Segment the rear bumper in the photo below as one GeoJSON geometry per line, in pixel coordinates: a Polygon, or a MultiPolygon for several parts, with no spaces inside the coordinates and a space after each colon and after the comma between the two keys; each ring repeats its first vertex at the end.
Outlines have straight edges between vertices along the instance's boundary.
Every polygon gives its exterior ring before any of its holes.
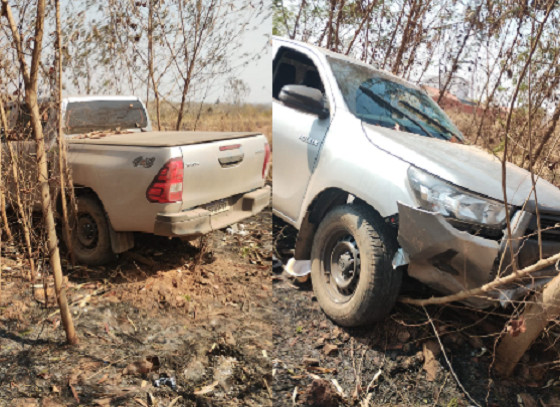
{"type": "Polygon", "coordinates": [[[161,213],[157,215],[153,234],[174,237],[180,237],[201,235],[215,230],[223,228],[243,220],[262,211],[270,203],[270,187],[267,186],[248,193],[232,197],[228,199],[229,209],[221,212],[214,213],[202,207],[197,208],[187,211],[176,213],[161,213]]]}
{"type": "MultiPolygon", "coordinates": [[[[505,238],[499,241],[473,235],[455,228],[441,215],[415,208],[399,203],[399,229],[398,240],[402,249],[394,259],[394,266],[408,264],[408,275],[445,294],[453,294],[460,291],[479,287],[498,277],[512,273],[511,260],[505,238]]],[[[467,298],[464,303],[479,308],[483,308],[493,304],[498,300],[503,303],[518,298],[527,292],[530,288],[544,284],[557,273],[553,266],[535,273],[526,279],[509,286],[503,286],[498,290],[490,292],[484,296],[467,298]]],[[[519,210],[512,219],[513,249],[517,256],[514,260],[519,268],[527,267],[539,260],[538,246],[535,237],[526,237],[535,214],[519,210]]],[[[560,252],[560,241],[543,240],[543,259],[560,252]]]]}

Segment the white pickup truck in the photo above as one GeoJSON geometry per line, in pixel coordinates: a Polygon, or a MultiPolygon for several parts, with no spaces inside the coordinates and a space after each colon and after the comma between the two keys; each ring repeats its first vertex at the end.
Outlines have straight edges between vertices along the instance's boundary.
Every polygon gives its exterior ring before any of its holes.
{"type": "MultiPolygon", "coordinates": [[[[64,130],[68,147],[68,159],[78,200],[77,224],[73,236],[72,248],[77,261],[92,265],[107,263],[115,253],[121,253],[134,247],[133,232],[143,232],[172,237],[192,237],[225,227],[257,213],[268,205],[270,198],[270,187],[265,185],[271,150],[264,135],[253,132],[152,132],[147,112],[142,102],[136,97],[101,97],[68,98],[63,101],[64,130]]],[[[23,159],[33,161],[34,141],[10,141],[23,159]]],[[[46,120],[48,150],[56,150],[55,132],[50,128],[54,121],[46,120]]],[[[24,114],[15,103],[9,113],[12,123],[25,122],[24,114]]]]}
{"type": "MultiPolygon", "coordinates": [[[[273,44],[273,132],[274,154],[273,181],[273,213],[298,229],[295,251],[296,270],[310,269],[314,292],[323,310],[340,325],[357,326],[381,319],[391,310],[398,296],[404,268],[414,278],[443,293],[448,294],[480,286],[512,270],[505,214],[510,216],[514,261],[518,267],[528,266],[539,259],[536,212],[540,215],[543,258],[560,252],[560,189],[539,178],[533,190],[530,173],[511,164],[506,165],[507,212],[504,202],[500,160],[476,147],[463,144],[463,137],[445,114],[420,87],[342,55],[300,42],[275,37],[273,44]]],[[[548,268],[523,284],[505,287],[484,297],[470,297],[466,303],[482,308],[500,300],[506,302],[525,293],[528,287],[545,283],[555,271],[548,268]]]]}

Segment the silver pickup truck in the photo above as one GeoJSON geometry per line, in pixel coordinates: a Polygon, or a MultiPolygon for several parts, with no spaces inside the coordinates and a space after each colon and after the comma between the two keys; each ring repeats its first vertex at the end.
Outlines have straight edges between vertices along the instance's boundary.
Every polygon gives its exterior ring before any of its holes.
{"type": "MultiPolygon", "coordinates": [[[[78,200],[77,226],[73,234],[72,248],[77,260],[90,265],[102,264],[110,260],[114,253],[121,253],[133,247],[133,232],[142,232],[171,237],[193,237],[233,224],[259,212],[269,204],[270,188],[265,183],[270,155],[270,148],[264,135],[253,132],[152,132],[146,109],[141,101],[134,97],[103,97],[68,98],[63,101],[64,129],[68,146],[68,159],[78,200]]],[[[33,161],[34,141],[14,141],[15,151],[23,152],[21,159],[33,161]]],[[[54,121],[48,120],[45,124],[51,136],[47,144],[50,151],[56,148],[55,132],[48,128],[54,121]]],[[[23,115],[14,108],[10,113],[13,122],[23,115]]]]}
{"type": "MultiPolygon", "coordinates": [[[[476,147],[463,144],[463,136],[433,100],[418,86],[342,55],[296,41],[275,38],[273,42],[273,139],[274,147],[273,188],[273,213],[298,229],[292,273],[302,275],[309,270],[317,299],[326,314],[341,325],[357,326],[381,319],[391,310],[398,296],[403,272],[445,294],[481,286],[497,277],[512,272],[512,263],[524,268],[539,259],[537,212],[540,216],[543,258],[560,252],[560,189],[539,178],[534,189],[528,172],[508,163],[506,172],[507,212],[502,189],[501,160],[476,147]],[[506,215],[510,218],[514,260],[509,257],[506,215]]],[[[471,297],[466,302],[473,306],[484,307],[501,300],[506,302],[525,293],[528,287],[545,283],[555,271],[549,268],[519,285],[505,287],[484,297],[471,297]]]]}

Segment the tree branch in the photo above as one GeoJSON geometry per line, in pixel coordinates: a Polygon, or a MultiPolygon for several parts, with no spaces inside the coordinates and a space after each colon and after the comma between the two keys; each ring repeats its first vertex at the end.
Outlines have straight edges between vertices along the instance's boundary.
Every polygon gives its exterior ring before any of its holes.
{"type": "Polygon", "coordinates": [[[433,297],[426,299],[415,299],[407,297],[398,298],[400,302],[413,305],[421,306],[439,304],[439,305],[463,300],[475,296],[485,294],[503,285],[514,282],[517,280],[550,266],[554,265],[560,261],[560,253],[559,253],[548,258],[540,260],[534,264],[507,276],[496,279],[489,283],[477,288],[462,291],[458,293],[441,297],[433,297]]]}

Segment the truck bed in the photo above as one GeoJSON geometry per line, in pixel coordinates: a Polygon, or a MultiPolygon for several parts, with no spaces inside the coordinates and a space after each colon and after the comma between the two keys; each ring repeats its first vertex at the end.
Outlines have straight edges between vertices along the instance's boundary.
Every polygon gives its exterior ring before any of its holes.
{"type": "Polygon", "coordinates": [[[218,205],[222,211],[232,206],[231,197],[264,187],[263,168],[265,154],[266,138],[258,132],[134,132],[125,134],[109,134],[100,138],[100,133],[91,133],[82,138],[69,138],[69,150],[68,157],[72,170],[75,185],[88,187],[99,197],[115,231],[154,232],[154,220],[158,214],[178,213],[209,204],[218,205]],[[170,203],[151,202],[146,198],[147,190],[166,163],[173,159],[182,159],[183,168],[182,200],[170,203]]]}
{"type": "Polygon", "coordinates": [[[212,132],[190,131],[169,131],[165,132],[137,132],[121,134],[106,134],[108,135],[97,134],[71,137],[66,140],[70,144],[89,144],[104,145],[127,146],[160,147],[168,147],[200,144],[217,141],[250,137],[259,135],[261,133],[253,132],[212,132]]]}

